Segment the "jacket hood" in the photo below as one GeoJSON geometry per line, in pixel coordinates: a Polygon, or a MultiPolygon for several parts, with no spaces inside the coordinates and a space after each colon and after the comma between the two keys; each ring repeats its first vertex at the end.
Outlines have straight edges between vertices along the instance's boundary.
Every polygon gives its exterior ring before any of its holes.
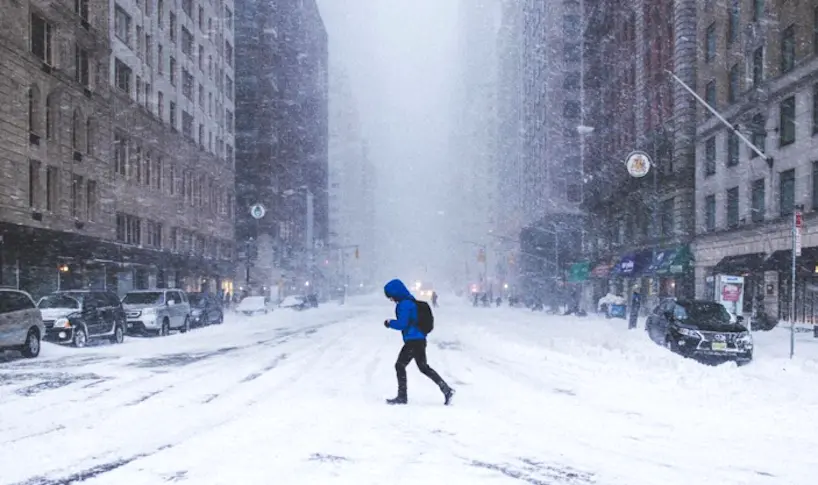
{"type": "Polygon", "coordinates": [[[402,281],[398,279],[393,279],[386,284],[384,288],[385,295],[390,298],[398,299],[399,301],[414,298],[410,292],[402,281]]]}

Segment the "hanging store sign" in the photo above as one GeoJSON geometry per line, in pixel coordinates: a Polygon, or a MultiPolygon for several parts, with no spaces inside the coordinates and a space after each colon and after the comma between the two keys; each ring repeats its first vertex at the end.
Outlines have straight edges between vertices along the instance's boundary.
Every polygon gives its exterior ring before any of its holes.
{"type": "Polygon", "coordinates": [[[650,171],[652,162],[650,158],[646,153],[639,151],[635,151],[628,155],[626,162],[626,167],[629,175],[635,178],[641,178],[647,175],[650,171]]]}
{"type": "Polygon", "coordinates": [[[257,220],[263,218],[266,213],[266,210],[264,206],[260,204],[254,204],[250,209],[250,213],[253,218],[257,220]]]}
{"type": "Polygon", "coordinates": [[[801,257],[802,243],[802,231],[803,219],[801,211],[795,211],[794,216],[794,240],[795,254],[797,257],[801,257]]]}

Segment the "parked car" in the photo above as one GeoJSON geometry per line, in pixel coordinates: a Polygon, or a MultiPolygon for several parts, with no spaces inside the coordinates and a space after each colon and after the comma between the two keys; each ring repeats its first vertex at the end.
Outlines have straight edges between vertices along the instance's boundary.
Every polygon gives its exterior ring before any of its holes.
{"type": "Polygon", "coordinates": [[[299,311],[304,310],[308,307],[307,297],[299,295],[292,295],[284,298],[279,304],[279,308],[288,308],[299,311]]]}
{"type": "Polygon", "coordinates": [[[190,317],[191,309],[186,295],[183,291],[176,289],[156,289],[152,290],[137,290],[128,292],[121,301],[126,312],[127,324],[127,331],[131,333],[152,334],[163,336],[169,335],[171,329],[176,329],[183,333],[187,332],[190,328],[190,317]]]}
{"type": "Polygon", "coordinates": [[[19,350],[25,358],[34,358],[39,355],[41,348],[41,341],[45,333],[41,313],[28,293],[22,291],[9,289],[0,289],[0,351],[7,350],[19,350]]]}
{"type": "Polygon", "coordinates": [[[212,324],[219,324],[223,323],[224,315],[221,300],[211,293],[188,293],[188,299],[191,310],[191,326],[206,326],[212,324]]]}
{"type": "Polygon", "coordinates": [[[735,360],[740,366],[753,360],[753,340],[749,331],[742,323],[742,317],[738,317],[735,322],[731,321],[731,316],[724,306],[717,302],[701,300],[680,300],[668,299],[661,302],[648,317],[645,329],[652,340],[683,356],[703,360],[735,360]]]}
{"type": "Polygon", "coordinates": [[[62,344],[71,344],[79,348],[85,347],[89,340],[107,338],[113,343],[123,343],[126,330],[126,316],[121,302],[114,293],[106,291],[92,291],[61,291],[42,297],[37,305],[41,312],[46,331],[45,340],[62,344]]]}
{"type": "Polygon", "coordinates": [[[267,304],[267,299],[263,296],[248,296],[241,300],[236,309],[236,311],[240,312],[246,315],[254,315],[258,313],[267,314],[269,310],[267,304]]]}

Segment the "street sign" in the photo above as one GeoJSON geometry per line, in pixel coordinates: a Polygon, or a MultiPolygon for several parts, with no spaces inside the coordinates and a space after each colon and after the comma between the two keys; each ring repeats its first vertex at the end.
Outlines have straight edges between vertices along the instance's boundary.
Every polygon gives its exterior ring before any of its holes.
{"type": "Polygon", "coordinates": [[[253,218],[258,220],[259,219],[263,218],[266,213],[266,210],[263,205],[262,205],[258,203],[253,205],[250,208],[250,213],[253,218]]]}
{"type": "Polygon", "coordinates": [[[639,151],[635,151],[628,155],[626,162],[626,167],[629,174],[630,175],[635,178],[641,178],[647,175],[651,168],[652,163],[650,158],[646,153],[639,151]]]}

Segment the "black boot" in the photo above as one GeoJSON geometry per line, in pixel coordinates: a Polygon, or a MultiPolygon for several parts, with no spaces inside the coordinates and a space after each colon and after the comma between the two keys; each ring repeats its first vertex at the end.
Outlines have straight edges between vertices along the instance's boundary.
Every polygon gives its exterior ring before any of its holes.
{"type": "Polygon", "coordinates": [[[407,404],[408,400],[406,395],[404,392],[403,394],[399,393],[395,398],[390,399],[386,399],[386,403],[390,405],[402,405],[407,404]]]}
{"type": "Polygon", "coordinates": [[[444,405],[448,406],[451,404],[453,397],[455,393],[455,390],[447,385],[445,388],[441,389],[444,395],[444,405]]]}

